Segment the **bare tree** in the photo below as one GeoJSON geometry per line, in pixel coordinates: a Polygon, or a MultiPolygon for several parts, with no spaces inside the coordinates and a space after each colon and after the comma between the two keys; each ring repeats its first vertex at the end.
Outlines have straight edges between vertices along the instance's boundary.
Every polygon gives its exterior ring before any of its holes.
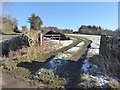
{"type": "Polygon", "coordinates": [[[1,13],[2,11],[2,16],[13,16],[11,15],[10,15],[12,11],[12,10],[9,8],[13,6],[13,3],[9,2],[9,0],[2,0],[2,8],[1,6],[2,10],[1,13]]]}

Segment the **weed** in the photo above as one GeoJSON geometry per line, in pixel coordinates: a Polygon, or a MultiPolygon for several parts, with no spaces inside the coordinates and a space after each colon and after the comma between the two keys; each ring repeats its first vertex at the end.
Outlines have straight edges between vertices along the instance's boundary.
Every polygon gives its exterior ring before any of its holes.
{"type": "Polygon", "coordinates": [[[16,68],[16,63],[13,62],[9,60],[8,60],[4,62],[4,68],[10,70],[14,70],[12,69],[16,68]]]}
{"type": "Polygon", "coordinates": [[[16,77],[19,78],[29,78],[30,74],[30,71],[29,70],[24,68],[19,67],[15,69],[14,68],[14,72],[13,70],[11,74],[16,77]]]}

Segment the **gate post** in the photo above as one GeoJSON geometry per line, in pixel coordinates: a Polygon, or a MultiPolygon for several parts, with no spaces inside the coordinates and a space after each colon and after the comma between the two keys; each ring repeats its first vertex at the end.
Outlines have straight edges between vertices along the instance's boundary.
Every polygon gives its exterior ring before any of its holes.
{"type": "Polygon", "coordinates": [[[42,46],[43,42],[43,36],[40,32],[38,35],[38,40],[39,46],[42,46]]]}
{"type": "Polygon", "coordinates": [[[42,38],[43,39],[42,34],[40,34],[40,35],[40,44],[42,47],[43,42],[42,38]]]}

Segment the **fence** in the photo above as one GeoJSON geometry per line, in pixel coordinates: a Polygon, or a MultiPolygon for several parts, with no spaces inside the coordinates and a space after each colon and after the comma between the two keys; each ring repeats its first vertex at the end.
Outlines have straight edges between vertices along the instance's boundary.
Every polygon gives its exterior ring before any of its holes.
{"type": "MultiPolygon", "coordinates": [[[[39,42],[42,47],[43,39],[43,37],[48,38],[50,38],[50,40],[59,40],[60,41],[61,37],[60,39],[60,34],[48,34],[43,36],[42,34],[39,34],[39,42]]],[[[59,43],[60,43],[61,42],[59,42],[59,43]]]]}

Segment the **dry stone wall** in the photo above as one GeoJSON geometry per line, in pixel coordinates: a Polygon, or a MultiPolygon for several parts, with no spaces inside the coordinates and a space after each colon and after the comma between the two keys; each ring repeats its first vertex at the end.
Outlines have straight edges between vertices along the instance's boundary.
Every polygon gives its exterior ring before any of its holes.
{"type": "Polygon", "coordinates": [[[33,45],[34,41],[31,40],[33,39],[31,39],[27,36],[24,34],[20,35],[22,36],[15,37],[9,40],[3,41],[5,42],[0,43],[2,47],[2,54],[0,55],[4,56],[8,56],[8,53],[11,51],[9,50],[15,51],[22,48],[24,46],[29,46],[33,45]]]}
{"type": "Polygon", "coordinates": [[[101,53],[104,57],[105,56],[109,58],[114,57],[112,58],[117,58],[120,62],[120,37],[114,36],[109,36],[103,35],[101,36],[100,49],[100,55],[101,53]]]}

